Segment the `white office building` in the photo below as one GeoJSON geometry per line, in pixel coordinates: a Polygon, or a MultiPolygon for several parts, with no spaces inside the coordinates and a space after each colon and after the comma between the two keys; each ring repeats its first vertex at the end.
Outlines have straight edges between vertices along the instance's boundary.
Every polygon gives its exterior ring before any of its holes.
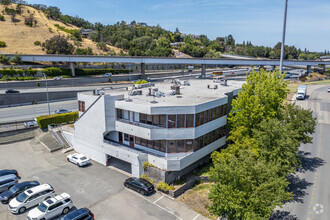
{"type": "Polygon", "coordinates": [[[143,163],[147,161],[167,173],[171,173],[173,178],[189,171],[189,167],[197,164],[211,153],[225,145],[226,141],[226,132],[227,114],[231,105],[231,101],[237,94],[242,85],[241,82],[231,81],[225,86],[216,81],[209,79],[195,79],[187,81],[168,81],[152,84],[137,85],[116,89],[109,89],[78,93],[79,111],[80,118],[74,123],[74,135],[70,138],[75,150],[106,166],[112,157],[130,163],[132,176],[140,176],[143,172],[143,163]]]}

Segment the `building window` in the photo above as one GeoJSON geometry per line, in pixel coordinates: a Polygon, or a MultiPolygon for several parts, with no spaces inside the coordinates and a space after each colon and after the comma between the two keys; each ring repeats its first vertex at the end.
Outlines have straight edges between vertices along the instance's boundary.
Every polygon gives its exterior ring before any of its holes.
{"type": "Polygon", "coordinates": [[[166,126],[166,115],[159,115],[159,126],[165,128],[166,126]]]}
{"type": "Polygon", "coordinates": [[[159,126],[160,122],[159,119],[159,115],[153,115],[153,125],[158,126],[159,126]]]}
{"type": "Polygon", "coordinates": [[[116,109],[117,117],[117,119],[122,119],[123,117],[123,113],[122,109],[116,109]]]}
{"type": "Polygon", "coordinates": [[[137,137],[135,137],[135,144],[140,145],[141,145],[141,138],[137,137]]]}
{"type": "Polygon", "coordinates": [[[80,112],[85,112],[85,102],[83,101],[78,101],[78,108],[80,112]]]}
{"type": "Polygon", "coordinates": [[[124,136],[124,141],[127,141],[128,143],[129,139],[129,135],[125,133],[124,136]]]}
{"type": "Polygon", "coordinates": [[[140,123],[146,123],[146,114],[140,113],[139,117],[140,119],[140,123]]]}
{"type": "Polygon", "coordinates": [[[201,125],[200,122],[200,113],[197,113],[196,116],[195,123],[195,127],[197,127],[201,125]]]}
{"type": "Polygon", "coordinates": [[[178,114],[177,117],[177,128],[184,128],[185,126],[185,115],[183,114],[178,114]]]}
{"type": "Polygon", "coordinates": [[[176,148],[175,141],[173,140],[169,140],[168,143],[168,153],[176,153],[176,148]]]}
{"type": "Polygon", "coordinates": [[[194,127],[194,115],[192,114],[187,114],[186,117],[186,128],[190,128],[194,127]]]}
{"type": "Polygon", "coordinates": [[[186,140],[185,143],[185,152],[189,152],[193,151],[193,140],[186,140]]]}
{"type": "Polygon", "coordinates": [[[176,115],[168,115],[168,128],[176,128],[176,115]]]}
{"type": "Polygon", "coordinates": [[[160,143],[160,141],[158,140],[154,140],[153,143],[153,149],[157,150],[158,151],[159,151],[160,143]]]}
{"type": "Polygon", "coordinates": [[[208,122],[212,121],[212,109],[210,109],[206,112],[208,112],[208,122]]]}
{"type": "Polygon", "coordinates": [[[185,152],[185,145],[184,147],[185,140],[177,140],[176,143],[177,153],[180,153],[185,152]]]}
{"type": "Polygon", "coordinates": [[[213,120],[217,119],[216,110],[216,108],[213,108],[212,111],[212,118],[213,120]]]}
{"type": "Polygon", "coordinates": [[[199,113],[200,117],[200,121],[199,125],[203,125],[204,123],[204,112],[200,112],[202,113],[199,113]]]}
{"type": "Polygon", "coordinates": [[[162,152],[166,152],[166,141],[164,140],[159,141],[160,143],[160,151],[162,152]]]}
{"type": "Polygon", "coordinates": [[[200,145],[198,144],[200,144],[199,139],[201,138],[196,138],[195,140],[194,151],[196,151],[200,149],[200,145]]]}
{"type": "Polygon", "coordinates": [[[147,140],[148,144],[147,143],[147,147],[152,149],[153,147],[153,141],[151,140],[147,140]]]}
{"type": "Polygon", "coordinates": [[[147,140],[142,138],[141,139],[141,146],[147,147],[147,140]]]}

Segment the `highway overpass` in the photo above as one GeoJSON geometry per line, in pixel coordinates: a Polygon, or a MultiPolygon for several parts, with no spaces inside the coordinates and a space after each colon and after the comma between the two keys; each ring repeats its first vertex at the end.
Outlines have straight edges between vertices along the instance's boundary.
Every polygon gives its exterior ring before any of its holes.
{"type": "MultiPolygon", "coordinates": [[[[144,78],[145,70],[145,64],[182,64],[195,65],[193,64],[201,65],[202,69],[202,75],[205,75],[206,69],[206,65],[251,65],[255,66],[258,65],[262,65],[279,66],[280,60],[260,59],[221,59],[199,58],[183,58],[161,57],[146,57],[116,56],[103,56],[81,55],[42,55],[20,54],[4,54],[12,59],[15,55],[19,55],[22,61],[25,62],[43,61],[44,62],[66,62],[70,63],[70,67],[74,76],[74,63],[78,62],[109,63],[136,63],[141,64],[141,74],[144,78]]],[[[288,66],[307,66],[307,71],[311,71],[311,66],[319,64],[330,65],[330,61],[320,61],[310,60],[304,61],[288,60],[284,60],[283,65],[288,66]]]]}

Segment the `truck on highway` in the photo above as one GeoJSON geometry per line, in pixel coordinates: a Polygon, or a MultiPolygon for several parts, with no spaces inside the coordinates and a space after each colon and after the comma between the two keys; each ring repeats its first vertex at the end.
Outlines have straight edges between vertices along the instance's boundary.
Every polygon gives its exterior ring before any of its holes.
{"type": "Polygon", "coordinates": [[[192,72],[194,70],[194,66],[189,66],[187,67],[188,71],[188,72],[192,72]]]}
{"type": "Polygon", "coordinates": [[[296,98],[298,100],[304,100],[306,96],[307,92],[307,86],[305,85],[301,85],[299,86],[298,86],[296,98]]]}

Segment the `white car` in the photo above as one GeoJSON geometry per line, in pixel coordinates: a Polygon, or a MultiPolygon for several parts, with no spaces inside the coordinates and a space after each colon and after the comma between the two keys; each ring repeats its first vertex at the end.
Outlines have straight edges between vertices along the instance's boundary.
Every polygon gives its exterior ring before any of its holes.
{"type": "Polygon", "coordinates": [[[328,92],[330,92],[330,86],[328,89],[328,92]]]}
{"type": "Polygon", "coordinates": [[[28,213],[27,218],[29,220],[39,220],[43,219],[46,220],[51,219],[58,216],[62,214],[64,215],[68,213],[73,206],[73,204],[69,194],[65,193],[61,193],[63,194],[58,195],[43,202],[39,204],[39,206],[33,209],[28,213]]]}
{"type": "Polygon", "coordinates": [[[20,194],[15,198],[11,200],[8,206],[9,210],[13,213],[23,213],[28,209],[39,204],[41,202],[50,198],[55,195],[55,192],[52,186],[48,184],[44,184],[29,189],[25,191],[20,194]]]}
{"type": "Polygon", "coordinates": [[[62,78],[62,76],[58,76],[53,78],[55,79],[53,80],[61,80],[62,78]]]}
{"type": "Polygon", "coordinates": [[[106,73],[102,76],[105,77],[111,77],[112,75],[112,73],[106,73]]]}
{"type": "Polygon", "coordinates": [[[38,126],[37,121],[27,121],[29,122],[24,122],[24,126],[27,128],[32,127],[37,127],[38,126]]]}
{"type": "Polygon", "coordinates": [[[79,167],[84,166],[85,166],[91,163],[90,159],[84,155],[83,154],[75,153],[73,154],[71,154],[67,156],[67,160],[70,162],[71,162],[79,166],[79,167]]]}

